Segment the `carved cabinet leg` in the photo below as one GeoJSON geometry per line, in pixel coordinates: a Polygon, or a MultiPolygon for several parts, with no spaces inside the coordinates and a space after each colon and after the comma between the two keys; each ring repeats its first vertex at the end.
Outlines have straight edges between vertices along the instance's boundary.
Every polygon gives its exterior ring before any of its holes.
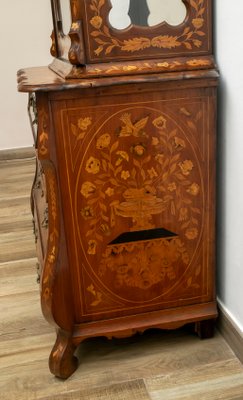
{"type": "Polygon", "coordinates": [[[207,320],[201,321],[195,323],[195,331],[201,339],[206,339],[211,338],[214,336],[215,324],[215,319],[211,319],[207,320]]]}
{"type": "Polygon", "coordinates": [[[57,338],[49,358],[49,366],[50,370],[55,376],[60,378],[65,379],[72,375],[73,372],[77,369],[78,365],[78,361],[74,354],[76,346],[72,343],[72,339],[70,335],[60,330],[59,330],[57,334],[57,338]]]}

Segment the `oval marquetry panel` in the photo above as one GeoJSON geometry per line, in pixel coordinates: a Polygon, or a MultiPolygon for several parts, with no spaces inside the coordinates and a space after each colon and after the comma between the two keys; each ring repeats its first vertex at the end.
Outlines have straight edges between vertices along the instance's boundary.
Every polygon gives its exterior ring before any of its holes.
{"type": "MultiPolygon", "coordinates": [[[[178,123],[172,113],[167,110],[161,111],[151,107],[130,107],[122,109],[110,115],[90,134],[85,153],[78,162],[80,166],[76,182],[76,210],[79,239],[86,258],[87,267],[95,276],[100,287],[111,293],[118,300],[139,303],[149,302],[166,295],[181,282],[185,273],[195,257],[195,253],[199,246],[202,230],[204,188],[200,166],[201,156],[198,148],[190,133],[190,128],[178,123]]],[[[78,119],[76,128],[83,136],[92,124],[92,118],[87,116],[78,119]]]]}

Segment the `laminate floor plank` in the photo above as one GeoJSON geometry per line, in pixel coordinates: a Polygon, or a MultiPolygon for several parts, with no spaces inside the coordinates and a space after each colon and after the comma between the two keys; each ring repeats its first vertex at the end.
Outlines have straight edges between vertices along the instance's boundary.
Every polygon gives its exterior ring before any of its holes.
{"type": "Polygon", "coordinates": [[[39,311],[39,296],[38,291],[33,288],[30,292],[22,293],[7,296],[7,295],[0,297],[1,310],[1,314],[2,320],[1,318],[0,324],[9,321],[13,320],[16,322],[21,318],[24,322],[24,318],[35,314],[38,309],[39,311]]]}
{"type": "MultiPolygon", "coordinates": [[[[31,400],[31,393],[37,392],[39,397],[50,396],[59,392],[77,390],[92,390],[106,386],[119,384],[138,379],[144,379],[149,393],[159,399],[166,399],[165,395],[176,392],[176,388],[184,385],[183,380],[178,379],[178,385],[169,389],[165,384],[168,379],[168,370],[172,381],[184,371],[182,378],[186,378],[189,382],[193,370],[194,372],[194,380],[200,381],[195,384],[193,380],[189,389],[194,391],[200,387],[204,388],[205,380],[207,383],[210,370],[214,372],[212,383],[217,386],[217,379],[226,380],[224,384],[228,386],[228,376],[232,377],[233,383],[228,387],[231,389],[239,384],[239,378],[242,374],[242,367],[225,344],[223,340],[218,334],[217,340],[212,339],[211,344],[216,346],[216,352],[208,357],[207,345],[204,346],[204,360],[200,361],[202,355],[199,351],[197,358],[193,353],[184,360],[186,354],[190,348],[182,348],[187,336],[174,334],[168,334],[167,340],[165,335],[157,335],[148,333],[144,338],[124,341],[91,340],[80,345],[80,359],[81,363],[78,370],[65,384],[50,375],[47,368],[47,360],[52,344],[52,335],[43,336],[42,345],[35,341],[30,342],[28,354],[23,351],[17,354],[10,354],[10,360],[3,370],[0,367],[0,388],[3,393],[9,386],[14,394],[17,390],[15,379],[18,375],[18,384],[23,384],[25,391],[24,396],[28,395],[31,400]],[[163,346],[167,349],[167,357],[163,357],[162,349],[158,345],[158,341],[163,339],[163,346]],[[178,343],[174,352],[170,352],[170,346],[174,341],[178,343]],[[165,393],[156,391],[159,387],[164,389],[165,393]],[[217,355],[222,345],[223,353],[217,355]],[[209,359],[213,361],[209,364],[205,363],[209,359]],[[150,355],[150,347],[154,347],[150,355]],[[205,373],[205,379],[202,378],[205,373]]],[[[187,341],[189,346],[190,336],[187,341]]]]}
{"type": "MultiPolygon", "coordinates": [[[[55,336],[53,330],[50,330],[50,333],[44,334],[44,333],[28,336],[22,338],[18,338],[14,341],[10,340],[0,343],[0,359],[5,368],[11,366],[18,364],[19,365],[24,364],[33,358],[38,359],[43,359],[43,349],[48,349],[50,352],[55,336]],[[32,355],[36,352],[35,356],[32,355]],[[29,355],[26,357],[26,353],[29,355]]],[[[0,369],[1,372],[1,366],[0,369]]]]}
{"type": "Polygon", "coordinates": [[[80,365],[76,372],[66,381],[59,380],[50,374],[48,366],[48,358],[55,339],[55,329],[46,322],[41,312],[39,290],[36,280],[35,264],[36,260],[35,247],[32,230],[29,196],[34,174],[35,164],[33,159],[28,160],[0,161],[0,396],[1,400],[62,400],[66,399],[99,400],[136,400],[137,395],[139,399],[166,400],[193,400],[200,396],[200,400],[243,400],[243,367],[218,332],[213,339],[201,341],[186,329],[168,332],[156,331],[152,330],[128,339],[111,341],[101,338],[91,339],[81,344],[76,352],[80,365]]]}
{"type": "Polygon", "coordinates": [[[12,184],[6,183],[1,183],[0,186],[0,201],[5,200],[9,200],[10,202],[13,198],[17,199],[20,199],[24,197],[26,197],[26,193],[30,193],[31,189],[31,186],[29,182],[29,177],[26,177],[28,178],[22,181],[17,184],[19,185],[14,188],[12,184]]]}
{"type": "Polygon", "coordinates": [[[150,394],[151,400],[193,400],[196,398],[200,397],[201,400],[214,400],[223,399],[225,400],[234,399],[235,396],[242,395],[243,400],[243,378],[242,374],[235,374],[229,377],[225,376],[218,379],[214,379],[210,381],[204,381],[199,383],[189,384],[184,383],[183,385],[179,386],[179,385],[171,389],[162,389],[159,391],[154,393],[149,392],[150,394]]]}
{"type": "Polygon", "coordinates": [[[31,188],[35,169],[35,161],[31,159],[26,161],[24,160],[20,160],[8,161],[0,162],[0,200],[7,200],[17,199],[28,196],[30,193],[31,188]]]}
{"type": "Polygon", "coordinates": [[[24,293],[32,291],[39,291],[36,282],[37,275],[36,272],[36,268],[37,258],[28,258],[30,259],[18,260],[13,262],[3,263],[0,264],[0,296],[11,296],[15,295],[19,293],[24,293]]]}
{"type": "Polygon", "coordinates": [[[35,314],[26,316],[22,317],[24,318],[19,317],[19,319],[14,320],[9,319],[4,321],[1,321],[0,326],[0,339],[1,343],[5,346],[9,345],[10,352],[16,341],[27,337],[29,338],[36,335],[43,335],[55,332],[54,328],[47,324],[42,315],[40,309],[40,307],[36,307],[35,314]],[[12,345],[9,344],[12,343],[12,345]]]}
{"type": "Polygon", "coordinates": [[[12,198],[14,199],[2,200],[0,202],[0,234],[3,234],[5,232],[20,229],[24,227],[28,231],[32,223],[32,218],[30,210],[30,203],[29,196],[25,196],[18,199],[12,198]]]}
{"type": "Polygon", "coordinates": [[[0,160],[0,182],[12,182],[14,187],[18,186],[19,179],[25,179],[27,175],[29,177],[28,182],[31,183],[33,179],[33,173],[35,170],[35,161],[34,157],[29,159],[15,160],[0,160]]]}
{"type": "MultiPolygon", "coordinates": [[[[150,400],[149,396],[143,381],[140,379],[132,381],[125,382],[121,384],[111,385],[100,388],[92,389],[88,391],[83,390],[75,391],[64,393],[53,397],[53,400],[98,400],[125,400],[129,399],[138,400],[150,400]]],[[[47,400],[50,398],[46,397],[39,400],[47,400]]]]}
{"type": "Polygon", "coordinates": [[[36,254],[34,242],[34,238],[30,226],[29,230],[20,230],[16,232],[8,232],[0,235],[0,247],[1,251],[0,256],[0,263],[11,261],[28,258],[33,258],[36,254]]]}
{"type": "Polygon", "coordinates": [[[150,378],[145,380],[145,383],[152,400],[163,399],[167,400],[172,399],[178,400],[193,399],[200,396],[200,399],[230,399],[229,395],[236,395],[243,394],[243,375],[242,364],[234,358],[226,360],[198,366],[189,369],[185,369],[160,376],[150,378]]]}

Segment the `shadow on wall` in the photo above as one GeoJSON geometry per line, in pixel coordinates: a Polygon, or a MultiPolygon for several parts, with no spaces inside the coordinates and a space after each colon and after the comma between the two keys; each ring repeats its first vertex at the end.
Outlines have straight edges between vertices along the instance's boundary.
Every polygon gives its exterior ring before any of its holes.
{"type": "Polygon", "coordinates": [[[226,212],[226,187],[225,183],[226,179],[226,132],[225,125],[226,127],[227,109],[226,102],[227,96],[227,87],[222,77],[220,77],[220,83],[218,91],[218,102],[217,141],[217,185],[216,189],[217,195],[217,217],[216,232],[217,250],[216,254],[217,260],[217,295],[222,301],[225,297],[226,261],[226,248],[227,244],[226,225],[226,220],[225,216],[226,212]]]}
{"type": "MultiPolygon", "coordinates": [[[[216,224],[216,269],[216,293],[220,300],[224,300],[225,294],[226,264],[225,260],[226,254],[225,250],[226,246],[226,240],[227,240],[225,231],[226,221],[225,215],[226,209],[226,188],[225,184],[226,176],[226,131],[225,127],[226,115],[226,109],[227,87],[222,76],[220,75],[218,92],[217,115],[217,163],[216,196],[217,201],[216,208],[217,212],[216,215],[217,219],[216,224]]],[[[216,33],[218,32],[217,25],[217,20],[216,16],[218,4],[217,2],[213,2],[213,13],[214,19],[213,23],[214,29],[213,35],[214,51],[215,57],[217,62],[217,49],[216,45],[217,41],[217,37],[216,33]]]]}

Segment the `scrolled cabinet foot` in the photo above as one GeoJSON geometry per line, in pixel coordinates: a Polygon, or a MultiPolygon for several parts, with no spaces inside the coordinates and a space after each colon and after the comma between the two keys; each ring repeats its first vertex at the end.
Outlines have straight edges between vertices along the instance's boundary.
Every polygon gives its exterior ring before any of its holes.
{"type": "Polygon", "coordinates": [[[60,330],[57,334],[57,338],[49,358],[49,366],[51,373],[58,377],[62,379],[66,379],[71,376],[78,366],[78,361],[74,354],[76,347],[73,343],[71,335],[68,334],[60,330]]]}

